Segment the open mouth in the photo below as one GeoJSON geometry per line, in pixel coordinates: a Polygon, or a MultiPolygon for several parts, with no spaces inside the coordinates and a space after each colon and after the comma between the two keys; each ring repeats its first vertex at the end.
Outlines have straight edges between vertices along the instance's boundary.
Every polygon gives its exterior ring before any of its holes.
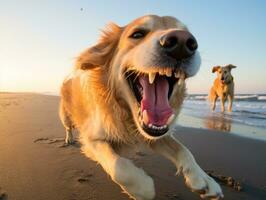
{"type": "Polygon", "coordinates": [[[156,73],[140,73],[136,71],[132,70],[126,72],[126,78],[139,106],[138,119],[141,126],[144,131],[149,135],[153,137],[158,137],[163,135],[169,130],[169,126],[175,117],[174,111],[171,107],[169,101],[173,91],[175,84],[183,84],[185,77],[184,71],[178,70],[174,70],[170,68],[162,68],[156,73]]]}

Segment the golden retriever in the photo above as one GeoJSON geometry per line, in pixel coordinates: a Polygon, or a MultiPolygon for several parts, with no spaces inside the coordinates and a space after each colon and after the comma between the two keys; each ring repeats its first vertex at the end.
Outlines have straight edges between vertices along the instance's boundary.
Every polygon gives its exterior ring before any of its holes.
{"type": "Polygon", "coordinates": [[[189,150],[173,137],[173,128],[185,95],[185,79],[196,74],[200,65],[200,57],[197,51],[197,41],[184,24],[172,17],[167,16],[161,17],[153,15],[149,15],[137,19],[122,28],[112,23],[106,29],[97,44],[86,50],[77,58],[75,69],[65,80],[61,89],[60,117],[66,129],[66,143],[73,143],[72,128],[77,128],[80,133],[80,140],[84,154],[91,159],[97,161],[116,183],[132,198],[139,200],[150,200],[155,198],[155,191],[153,179],[140,168],[136,167],[132,161],[120,155],[118,149],[123,146],[132,147],[143,145],[171,160],[177,168],[178,172],[184,175],[186,184],[194,191],[200,192],[203,198],[219,198],[223,196],[220,186],[199,167],[189,150]]]}
{"type": "Polygon", "coordinates": [[[212,73],[218,72],[217,73],[217,78],[216,78],[212,87],[210,91],[209,97],[211,104],[211,108],[214,112],[216,105],[216,101],[218,97],[220,98],[221,102],[221,112],[224,112],[224,105],[227,100],[228,100],[228,111],[231,112],[232,110],[232,105],[234,97],[234,79],[231,73],[231,70],[237,67],[231,64],[230,64],[223,67],[221,66],[216,66],[212,68],[212,73]]]}

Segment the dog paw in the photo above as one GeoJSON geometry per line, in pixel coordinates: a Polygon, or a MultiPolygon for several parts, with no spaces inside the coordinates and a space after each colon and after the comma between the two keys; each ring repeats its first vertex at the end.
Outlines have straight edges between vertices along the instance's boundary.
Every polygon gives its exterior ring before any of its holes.
{"type": "Polygon", "coordinates": [[[185,182],[188,187],[194,192],[198,192],[199,193],[201,198],[206,199],[210,199],[217,200],[223,198],[223,194],[220,186],[216,182],[214,179],[209,176],[198,166],[193,166],[195,167],[185,170],[184,169],[185,182]]]}
{"type": "Polygon", "coordinates": [[[66,137],[68,138],[65,138],[65,144],[70,145],[74,144],[75,142],[74,138],[70,137],[66,137]]]}
{"type": "Polygon", "coordinates": [[[152,178],[147,175],[146,174],[142,169],[138,169],[138,174],[134,174],[136,175],[135,180],[132,176],[132,183],[130,184],[131,181],[130,181],[122,186],[123,190],[132,198],[136,200],[153,200],[155,197],[155,191],[154,182],[152,178]]]}
{"type": "Polygon", "coordinates": [[[146,174],[144,170],[135,166],[132,162],[126,159],[120,158],[116,164],[116,172],[114,177],[113,178],[114,181],[120,185],[120,186],[124,191],[126,193],[132,198],[136,200],[151,200],[155,198],[155,191],[154,182],[152,178],[146,174]]]}
{"type": "Polygon", "coordinates": [[[127,188],[129,192],[130,191],[131,191],[134,197],[133,198],[137,200],[153,200],[155,198],[155,194],[154,183],[152,179],[148,176],[145,176],[147,177],[143,180],[144,182],[142,184],[133,186],[132,188],[127,188]]]}

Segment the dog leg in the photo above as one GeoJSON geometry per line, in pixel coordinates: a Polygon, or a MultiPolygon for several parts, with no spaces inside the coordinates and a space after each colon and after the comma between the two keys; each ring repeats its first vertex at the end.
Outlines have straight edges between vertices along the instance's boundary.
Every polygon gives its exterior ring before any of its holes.
{"type": "Polygon", "coordinates": [[[231,95],[228,95],[228,112],[232,112],[232,107],[233,99],[231,95]]]}
{"type": "Polygon", "coordinates": [[[216,107],[216,101],[218,96],[216,94],[213,88],[212,88],[209,95],[209,99],[211,104],[211,110],[214,111],[216,107]]]}
{"type": "Polygon", "coordinates": [[[211,102],[212,105],[211,106],[212,111],[214,111],[216,107],[216,103],[217,97],[216,95],[211,102]]]}
{"type": "Polygon", "coordinates": [[[65,138],[65,143],[68,144],[73,144],[75,142],[74,139],[72,132],[72,128],[73,126],[72,121],[70,116],[65,110],[62,102],[60,102],[60,106],[59,115],[62,123],[65,128],[66,133],[65,138]]]}
{"type": "Polygon", "coordinates": [[[185,180],[186,185],[192,189],[192,190],[200,193],[202,198],[213,198],[218,199],[223,197],[222,191],[219,185],[209,176],[204,172],[196,162],[193,156],[187,148],[179,142],[172,136],[168,136],[161,139],[159,139],[151,143],[151,148],[155,151],[164,156],[170,160],[176,165],[177,169],[177,173],[183,173],[185,180]]]}
{"type": "Polygon", "coordinates": [[[225,99],[223,98],[221,98],[221,112],[224,113],[224,112],[225,108],[224,110],[225,99]]]}
{"type": "Polygon", "coordinates": [[[118,184],[130,197],[139,200],[152,200],[155,196],[155,192],[154,183],[151,177],[148,176],[144,171],[144,170],[137,167],[133,164],[133,162],[125,158],[121,157],[117,154],[115,152],[109,143],[101,140],[94,140],[92,141],[86,141],[86,144],[82,148],[85,155],[101,164],[105,171],[111,176],[112,180],[118,184]]]}
{"type": "Polygon", "coordinates": [[[74,142],[74,140],[72,132],[72,128],[66,128],[66,132],[65,143],[68,144],[73,144],[74,142]]]}

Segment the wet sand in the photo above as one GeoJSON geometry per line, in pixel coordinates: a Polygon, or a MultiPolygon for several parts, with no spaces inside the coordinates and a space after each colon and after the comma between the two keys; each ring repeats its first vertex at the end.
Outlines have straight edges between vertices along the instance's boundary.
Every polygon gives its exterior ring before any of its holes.
{"type": "MultiPolygon", "coordinates": [[[[106,174],[101,167],[80,153],[79,145],[67,146],[63,145],[64,130],[58,118],[58,111],[59,97],[31,94],[0,93],[0,200],[108,200],[124,200],[129,199],[120,189],[106,174]]],[[[238,192],[227,186],[222,186],[226,200],[249,200],[266,199],[266,142],[244,138],[218,131],[210,131],[203,129],[186,128],[178,127],[176,137],[189,148],[203,169],[212,170],[217,174],[230,176],[242,182],[243,191],[238,192]]],[[[175,177],[175,167],[168,161],[157,155],[138,151],[132,158],[137,165],[142,167],[155,179],[156,193],[156,200],[183,200],[198,200],[199,196],[190,192],[188,188],[184,186],[183,177],[175,177]]]]}

